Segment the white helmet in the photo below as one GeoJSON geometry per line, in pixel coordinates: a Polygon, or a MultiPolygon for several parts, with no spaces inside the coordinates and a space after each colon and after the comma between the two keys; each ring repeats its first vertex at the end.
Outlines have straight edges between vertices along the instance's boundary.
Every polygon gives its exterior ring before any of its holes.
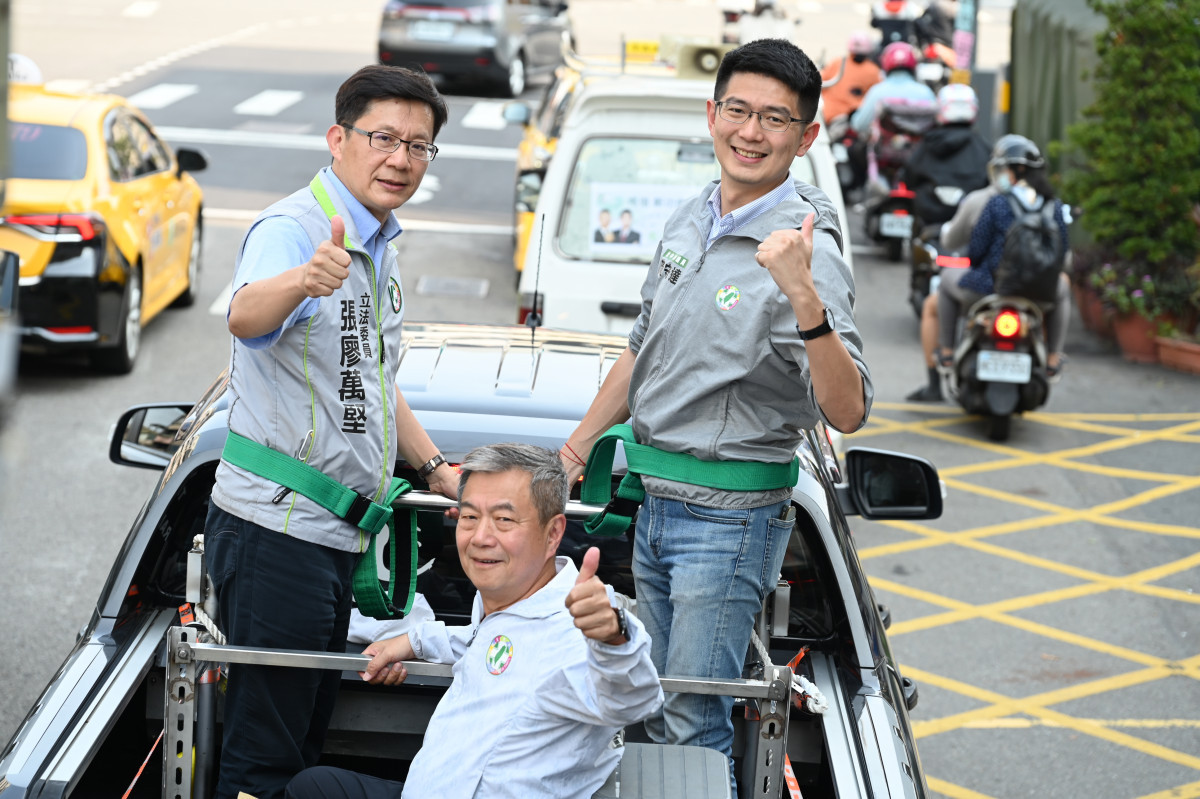
{"type": "Polygon", "coordinates": [[[976,94],[968,84],[947,84],[937,93],[937,104],[938,108],[937,119],[939,124],[974,123],[978,113],[978,102],[976,94]]]}

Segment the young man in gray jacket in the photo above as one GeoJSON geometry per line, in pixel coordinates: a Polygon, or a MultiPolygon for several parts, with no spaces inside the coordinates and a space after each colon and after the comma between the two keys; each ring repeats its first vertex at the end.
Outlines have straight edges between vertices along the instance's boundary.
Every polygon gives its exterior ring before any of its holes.
{"type": "MultiPolygon", "coordinates": [[[[610,426],[631,418],[636,441],[667,453],[694,456],[721,476],[745,463],[770,465],[779,478],[750,491],[734,477],[716,489],[690,482],[686,464],[673,479],[645,476],[646,499],[637,518],[634,559],[638,612],[652,638],[652,657],[661,675],[740,678],[754,619],[780,571],[791,528],[789,467],[805,430],[821,420],[846,433],[865,424],[873,392],[853,314],[853,279],[844,260],[837,213],[821,190],[790,178],[792,160],[805,154],[816,139],[821,77],[809,58],[787,40],[757,40],[725,55],[706,114],[722,176],[671,216],[642,289],[642,309],[628,342],[586,415],[559,453],[573,478],[578,476],[594,443],[610,426]]],[[[731,698],[670,694],[661,714],[646,723],[656,741],[707,746],[731,754],[731,698]]]]}

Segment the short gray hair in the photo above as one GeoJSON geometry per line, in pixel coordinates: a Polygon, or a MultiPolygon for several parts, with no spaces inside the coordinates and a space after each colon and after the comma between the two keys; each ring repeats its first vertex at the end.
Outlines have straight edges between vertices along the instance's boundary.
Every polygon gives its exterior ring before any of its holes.
{"type": "Polygon", "coordinates": [[[473,448],[460,465],[459,494],[460,503],[468,479],[473,472],[488,473],[499,473],[516,470],[528,473],[531,478],[530,493],[541,523],[545,523],[555,516],[564,513],[569,493],[568,479],[557,452],[539,446],[517,443],[500,443],[473,448]]]}

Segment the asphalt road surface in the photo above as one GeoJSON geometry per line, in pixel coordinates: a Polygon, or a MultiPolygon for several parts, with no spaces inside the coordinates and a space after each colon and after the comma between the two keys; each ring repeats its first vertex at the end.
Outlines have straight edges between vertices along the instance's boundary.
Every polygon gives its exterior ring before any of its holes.
{"type": "MultiPolygon", "coordinates": [[[[921,454],[938,466],[948,487],[944,518],[922,525],[855,521],[856,542],[878,598],[893,610],[891,641],[906,674],[919,682],[922,701],[912,716],[932,792],[951,797],[1081,796],[1106,797],[1200,796],[1200,456],[1200,379],[1122,362],[1111,346],[1073,327],[1068,346],[1072,359],[1045,409],[1015,422],[1012,439],[1003,446],[985,441],[982,424],[949,405],[911,406],[902,397],[923,379],[914,319],[904,300],[907,271],[855,240],[859,318],[878,395],[870,424],[845,442],[921,454]]],[[[34,57],[50,80],[134,96],[170,142],[202,147],[211,167],[197,176],[205,191],[206,229],[201,299],[192,309],[168,311],[146,329],[138,367],[129,377],[98,377],[80,360],[22,360],[15,414],[0,438],[0,674],[0,738],[8,738],[87,622],[104,576],[158,474],[114,465],[107,460],[108,429],[123,409],[138,402],[196,399],[226,362],[229,342],[222,318],[234,256],[249,221],[268,203],[302,185],[329,159],[321,144],[337,84],[373,56],[380,3],[351,0],[334,10],[313,0],[187,5],[119,0],[17,0],[12,49],[34,57]]],[[[412,320],[507,322],[515,318],[511,257],[513,152],[520,134],[499,124],[497,99],[455,95],[438,156],[419,195],[402,210],[401,258],[412,320]]],[[[867,3],[795,3],[815,50],[866,23],[867,3]]],[[[1000,63],[1006,3],[983,3],[981,55],[1000,63]]],[[[712,26],[712,4],[666,2],[643,6],[642,26],[655,14],[712,26]]],[[[580,46],[602,50],[619,31],[590,23],[580,46]]],[[[602,0],[577,0],[579,18],[604,19],[602,0]]]]}

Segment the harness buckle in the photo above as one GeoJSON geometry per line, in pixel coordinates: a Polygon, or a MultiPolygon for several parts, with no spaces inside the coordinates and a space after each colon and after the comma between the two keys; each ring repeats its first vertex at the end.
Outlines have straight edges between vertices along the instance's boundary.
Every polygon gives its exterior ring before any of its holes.
{"type": "Polygon", "coordinates": [[[347,522],[357,527],[373,503],[371,499],[361,494],[356,492],[356,495],[350,507],[343,518],[347,522]]]}
{"type": "Polygon", "coordinates": [[[631,519],[635,517],[642,503],[631,499],[614,495],[605,506],[604,513],[629,518],[631,519]]]}

